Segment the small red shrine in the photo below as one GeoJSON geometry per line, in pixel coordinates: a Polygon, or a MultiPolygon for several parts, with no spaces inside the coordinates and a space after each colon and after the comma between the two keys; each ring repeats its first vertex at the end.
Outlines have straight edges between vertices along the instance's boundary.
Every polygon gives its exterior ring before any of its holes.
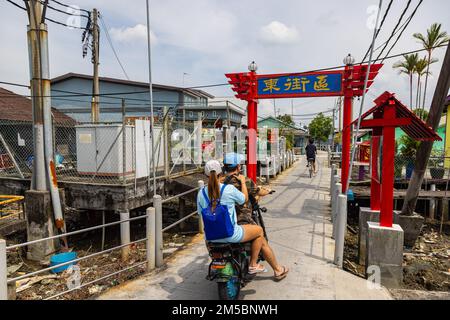
{"type": "MultiPolygon", "coordinates": [[[[416,140],[421,141],[432,141],[441,140],[437,133],[397,99],[392,93],[386,92],[375,100],[375,106],[362,115],[361,124],[361,128],[373,130],[371,152],[371,210],[380,210],[380,225],[384,227],[392,227],[393,221],[393,203],[394,181],[395,139],[395,128],[400,127],[407,135],[416,140]],[[367,118],[372,115],[371,119],[367,118]]],[[[356,125],[358,120],[354,120],[353,125],[356,125]]]]}

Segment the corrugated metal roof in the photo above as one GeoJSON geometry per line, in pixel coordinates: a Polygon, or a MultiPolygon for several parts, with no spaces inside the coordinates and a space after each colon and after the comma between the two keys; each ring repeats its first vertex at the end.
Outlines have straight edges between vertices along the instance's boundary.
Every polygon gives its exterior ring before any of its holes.
{"type": "MultiPolygon", "coordinates": [[[[388,104],[390,100],[394,100],[396,108],[396,118],[409,118],[412,120],[411,124],[400,127],[407,135],[416,140],[421,141],[440,141],[442,140],[439,136],[434,130],[418,117],[408,108],[400,101],[395,97],[395,95],[386,91],[385,93],[384,93],[374,101],[376,105],[372,108],[362,115],[362,121],[371,115],[376,112],[383,112],[383,107],[388,104]]],[[[358,120],[357,118],[356,120],[352,122],[352,125],[356,125],[358,120]]]]}

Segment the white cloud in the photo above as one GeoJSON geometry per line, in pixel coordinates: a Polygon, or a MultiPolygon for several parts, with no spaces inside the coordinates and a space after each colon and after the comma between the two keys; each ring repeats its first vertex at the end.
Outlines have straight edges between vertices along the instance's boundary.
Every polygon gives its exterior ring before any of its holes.
{"type": "MultiPolygon", "coordinates": [[[[137,24],[133,27],[119,28],[111,28],[110,33],[113,39],[119,42],[147,42],[147,29],[146,25],[141,24],[137,24]]],[[[157,40],[156,36],[152,30],[150,34],[152,44],[156,44],[157,40]]]]}
{"type": "Polygon", "coordinates": [[[290,44],[294,43],[298,40],[299,34],[297,30],[294,26],[289,27],[282,23],[278,21],[273,21],[267,25],[262,27],[260,33],[261,38],[264,42],[272,44],[290,44]]]}

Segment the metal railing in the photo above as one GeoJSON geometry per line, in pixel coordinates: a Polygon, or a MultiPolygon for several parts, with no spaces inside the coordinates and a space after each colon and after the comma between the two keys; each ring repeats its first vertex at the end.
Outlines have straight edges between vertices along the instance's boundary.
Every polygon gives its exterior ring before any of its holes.
{"type": "MultiPolygon", "coordinates": [[[[199,181],[199,187],[194,188],[163,200],[158,194],[153,199],[153,207],[147,208],[145,215],[136,217],[123,219],[114,222],[106,223],[86,228],[23,243],[6,246],[6,241],[0,238],[0,300],[5,300],[8,298],[7,293],[8,284],[53,270],[57,268],[69,265],[120,249],[124,250],[133,245],[144,242],[146,243],[146,260],[115,272],[106,275],[75,287],[45,298],[45,300],[52,299],[93,284],[107,278],[141,266],[145,265],[148,272],[163,265],[163,239],[162,234],[195,215],[197,211],[193,212],[164,228],[162,228],[162,203],[168,202],[199,190],[204,185],[203,181],[199,181]],[[122,238],[122,244],[117,246],[87,255],[65,262],[54,265],[35,271],[12,278],[7,278],[7,252],[16,249],[47,241],[59,239],[83,233],[117,225],[121,225],[146,218],[146,237],[135,241],[129,241],[129,233],[127,241],[122,238]]],[[[199,231],[203,233],[202,223],[199,218],[199,231]]]]}

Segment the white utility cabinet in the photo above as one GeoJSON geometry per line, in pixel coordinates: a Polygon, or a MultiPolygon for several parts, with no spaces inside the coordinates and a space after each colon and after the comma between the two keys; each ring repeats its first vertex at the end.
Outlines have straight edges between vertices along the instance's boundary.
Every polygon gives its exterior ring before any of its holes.
{"type": "MultiPolygon", "coordinates": [[[[122,131],[123,124],[85,124],[76,126],[77,160],[77,171],[81,174],[85,174],[101,176],[120,176],[134,174],[135,172],[137,178],[147,177],[151,169],[152,154],[151,147],[150,121],[137,119],[133,125],[126,125],[122,131]]],[[[164,138],[160,135],[162,128],[155,127],[155,144],[156,154],[155,165],[159,171],[164,165],[164,154],[163,150],[164,142],[164,138]],[[156,141],[161,136],[160,142],[156,141]]]]}

